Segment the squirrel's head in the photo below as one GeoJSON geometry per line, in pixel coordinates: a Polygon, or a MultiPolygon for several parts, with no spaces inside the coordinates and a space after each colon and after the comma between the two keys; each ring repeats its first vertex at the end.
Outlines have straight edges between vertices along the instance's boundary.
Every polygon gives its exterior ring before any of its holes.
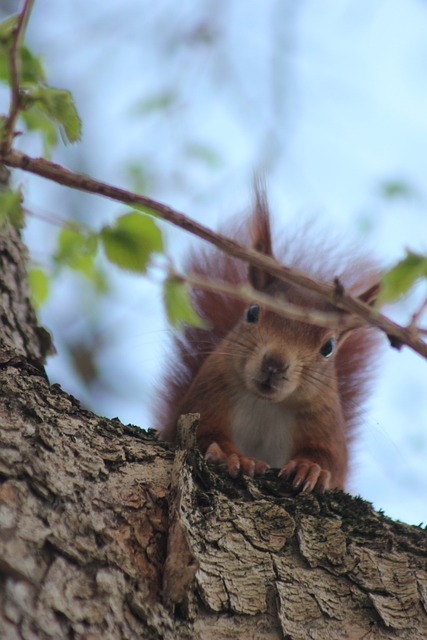
{"type": "MultiPolygon", "coordinates": [[[[229,337],[229,347],[232,357],[235,371],[248,391],[273,402],[282,402],[288,399],[293,402],[307,401],[315,395],[336,386],[334,361],[343,337],[338,332],[328,329],[317,327],[304,322],[291,320],[264,308],[260,304],[255,303],[248,306],[241,321],[229,337]]],[[[275,295],[276,300],[284,297],[275,295]]]]}
{"type": "MultiPolygon", "coordinates": [[[[323,393],[330,393],[330,389],[336,389],[336,373],[335,364],[343,345],[354,330],[348,328],[338,329],[319,327],[304,321],[290,319],[267,309],[256,302],[246,308],[243,317],[229,336],[229,346],[233,361],[235,371],[248,391],[273,402],[284,402],[295,403],[306,402],[323,393]]],[[[321,295],[291,284],[272,280],[264,292],[271,295],[275,302],[284,302],[307,311],[318,311],[346,315],[321,295]]],[[[359,297],[366,303],[372,303],[377,292],[377,287],[373,287],[359,297]]]]}
{"type": "MultiPolygon", "coordinates": [[[[229,351],[233,361],[235,373],[248,391],[273,402],[304,403],[323,393],[327,394],[337,386],[335,363],[341,348],[352,332],[347,328],[343,330],[319,327],[304,321],[290,319],[267,309],[254,301],[245,310],[242,318],[228,337],[229,351]]],[[[248,279],[253,289],[272,296],[276,302],[282,301],[303,309],[346,315],[320,294],[278,279],[267,271],[251,265],[248,271],[248,279]]],[[[264,193],[259,187],[256,191],[256,204],[250,231],[253,248],[267,256],[273,258],[272,237],[268,207],[264,193]]],[[[364,303],[372,304],[378,292],[378,284],[374,286],[359,297],[364,303]]]]}

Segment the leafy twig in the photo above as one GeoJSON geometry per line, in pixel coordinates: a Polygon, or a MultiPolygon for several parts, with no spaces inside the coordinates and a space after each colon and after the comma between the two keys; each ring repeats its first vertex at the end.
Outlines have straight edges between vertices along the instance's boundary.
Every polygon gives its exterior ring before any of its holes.
{"type": "Polygon", "coordinates": [[[3,132],[2,149],[5,153],[11,149],[15,133],[15,124],[18,117],[21,104],[20,83],[19,56],[19,52],[21,44],[32,8],[34,0],[25,0],[22,11],[13,30],[12,39],[10,50],[9,63],[10,76],[11,96],[9,111],[8,115],[5,121],[3,132]]]}
{"type": "Polygon", "coordinates": [[[296,269],[281,265],[275,260],[222,235],[215,233],[208,228],[192,220],[168,206],[151,199],[93,179],[87,176],[75,173],[59,165],[41,158],[33,158],[15,150],[11,150],[3,153],[2,161],[8,166],[21,169],[74,189],[100,195],[146,211],[207,241],[227,253],[266,271],[279,278],[301,286],[325,296],[336,306],[362,319],[364,324],[369,324],[378,328],[385,332],[393,346],[397,348],[404,344],[427,359],[427,345],[417,334],[395,323],[373,308],[347,293],[345,289],[317,281],[296,269]]]}

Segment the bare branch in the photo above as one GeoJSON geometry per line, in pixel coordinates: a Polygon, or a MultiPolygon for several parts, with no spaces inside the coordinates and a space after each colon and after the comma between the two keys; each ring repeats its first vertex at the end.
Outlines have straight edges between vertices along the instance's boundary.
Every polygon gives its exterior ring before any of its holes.
{"type": "Polygon", "coordinates": [[[2,144],[3,152],[9,151],[13,143],[15,132],[15,124],[19,113],[21,101],[20,86],[19,51],[21,44],[32,8],[34,0],[25,0],[24,6],[13,31],[13,36],[10,50],[9,63],[10,77],[11,97],[9,111],[4,127],[2,144]]]}
{"type": "Polygon", "coordinates": [[[347,329],[353,329],[366,324],[360,319],[352,315],[348,314],[332,312],[324,312],[302,307],[289,303],[282,299],[278,299],[257,290],[248,285],[244,285],[239,287],[221,281],[207,280],[191,274],[185,274],[185,276],[173,273],[172,276],[196,288],[221,293],[232,296],[249,304],[255,301],[260,303],[266,308],[274,312],[287,318],[325,328],[336,329],[340,331],[347,329]]]}
{"type": "Polygon", "coordinates": [[[317,281],[298,270],[281,265],[274,259],[258,252],[251,248],[242,246],[233,240],[212,231],[208,228],[190,219],[183,214],[163,204],[148,198],[71,171],[59,165],[41,158],[33,158],[15,150],[11,150],[3,153],[1,160],[8,166],[21,169],[74,189],[100,195],[131,206],[141,207],[151,212],[158,217],[207,241],[227,253],[266,271],[279,278],[323,295],[336,306],[361,318],[364,322],[380,329],[387,335],[392,345],[399,349],[404,343],[427,360],[427,345],[419,336],[408,329],[393,322],[374,308],[347,293],[342,286],[331,285],[317,281]]]}

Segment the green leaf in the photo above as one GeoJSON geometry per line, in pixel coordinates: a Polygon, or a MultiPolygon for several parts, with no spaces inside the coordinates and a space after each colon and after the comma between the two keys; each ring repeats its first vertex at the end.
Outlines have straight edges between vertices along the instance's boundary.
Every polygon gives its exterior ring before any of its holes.
{"type": "Polygon", "coordinates": [[[152,208],[148,205],[138,204],[134,203],[132,206],[134,209],[145,214],[147,214],[154,217],[158,217],[158,214],[156,210],[152,208]]]}
{"type": "Polygon", "coordinates": [[[56,126],[49,117],[36,107],[35,107],[21,113],[21,116],[26,126],[28,131],[37,131],[42,135],[44,151],[45,155],[49,155],[52,148],[56,146],[58,139],[56,126]]]}
{"type": "Polygon", "coordinates": [[[147,192],[150,183],[154,179],[148,173],[145,166],[140,165],[142,164],[131,163],[126,167],[127,174],[131,180],[132,190],[137,193],[143,193],[147,192]]]}
{"type": "Polygon", "coordinates": [[[20,83],[43,83],[46,79],[42,63],[40,57],[34,56],[26,46],[22,46],[20,53],[21,58],[20,73],[20,83]]]}
{"type": "Polygon", "coordinates": [[[5,134],[6,124],[6,116],[4,115],[0,115],[0,141],[3,140],[4,134],[5,134]]]}
{"type": "Polygon", "coordinates": [[[0,22],[0,51],[6,50],[7,51],[9,47],[12,40],[14,30],[16,26],[19,19],[19,14],[14,14],[0,22]]]}
{"type": "Polygon", "coordinates": [[[81,122],[70,91],[42,86],[23,85],[23,88],[26,92],[23,104],[25,109],[30,109],[36,106],[41,110],[52,120],[60,126],[60,130],[64,138],[64,142],[75,142],[81,137],[81,122]]]}
{"type": "Polygon", "coordinates": [[[151,96],[143,100],[138,102],[134,107],[133,112],[137,114],[146,114],[152,112],[161,110],[165,110],[172,106],[176,101],[176,95],[174,91],[170,90],[167,90],[151,96]]]}
{"type": "Polygon", "coordinates": [[[146,271],[152,253],[162,251],[163,247],[161,232],[152,219],[137,212],[133,212],[122,216],[116,220],[113,226],[106,226],[101,230],[100,237],[104,245],[105,252],[109,260],[120,267],[133,271],[142,272],[146,271]]]}
{"type": "Polygon", "coordinates": [[[215,150],[208,146],[200,143],[194,142],[187,145],[186,149],[186,153],[191,157],[195,159],[199,160],[205,164],[209,167],[214,169],[220,167],[222,163],[221,159],[219,155],[215,150]]]}
{"type": "Polygon", "coordinates": [[[49,292],[49,283],[50,285],[49,277],[41,268],[33,268],[29,270],[28,277],[30,289],[30,295],[33,306],[37,309],[45,302],[49,292]]]}
{"type": "Polygon", "coordinates": [[[58,235],[58,242],[57,249],[53,257],[54,262],[58,268],[65,266],[80,273],[88,279],[94,286],[98,292],[106,292],[108,289],[108,283],[104,274],[96,265],[95,260],[98,249],[98,243],[99,239],[98,234],[81,230],[76,224],[75,230],[69,227],[62,229],[58,235]]]}
{"type": "Polygon", "coordinates": [[[206,327],[206,323],[199,316],[194,309],[186,283],[181,279],[172,277],[165,280],[163,294],[168,320],[174,326],[179,327],[184,323],[199,327],[206,327]]]}
{"type": "Polygon", "coordinates": [[[24,215],[21,203],[22,203],[22,194],[20,190],[2,189],[0,191],[0,221],[2,222],[7,218],[16,228],[22,228],[24,223],[24,215]]]}
{"type": "Polygon", "coordinates": [[[96,234],[85,234],[79,231],[68,228],[65,228],[60,231],[58,238],[58,247],[53,259],[59,266],[66,265],[73,269],[80,271],[89,278],[93,279],[95,270],[94,261],[97,251],[97,238],[96,234]]]}
{"type": "Polygon", "coordinates": [[[9,60],[10,46],[12,42],[13,32],[19,16],[17,15],[13,15],[0,22],[0,80],[9,83],[10,72],[9,71],[9,60]]]}
{"type": "Polygon", "coordinates": [[[389,200],[394,199],[410,199],[415,197],[418,195],[416,189],[409,183],[401,179],[397,179],[393,180],[389,180],[379,185],[380,194],[384,198],[389,200]]]}
{"type": "Polygon", "coordinates": [[[384,275],[381,282],[381,290],[378,299],[378,303],[381,304],[393,301],[408,291],[413,284],[419,279],[423,277],[427,277],[427,256],[422,255],[407,251],[406,258],[397,263],[393,268],[384,275]]]}
{"type": "MultiPolygon", "coordinates": [[[[9,62],[10,48],[12,42],[14,30],[19,17],[18,15],[13,15],[0,23],[0,80],[9,83],[10,77],[10,66],[9,62]]],[[[45,76],[42,64],[40,58],[34,56],[26,46],[22,46],[19,51],[20,61],[19,68],[20,78],[20,82],[38,83],[45,81],[45,76]]]]}

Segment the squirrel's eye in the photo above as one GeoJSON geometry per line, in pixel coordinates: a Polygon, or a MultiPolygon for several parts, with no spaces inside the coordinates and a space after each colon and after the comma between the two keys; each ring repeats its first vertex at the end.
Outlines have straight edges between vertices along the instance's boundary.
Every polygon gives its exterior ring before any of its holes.
{"type": "Polygon", "coordinates": [[[258,304],[253,304],[248,308],[246,316],[246,321],[250,323],[257,323],[259,319],[260,308],[258,304]]]}
{"type": "Polygon", "coordinates": [[[328,358],[332,355],[335,349],[335,341],[333,337],[331,337],[331,338],[327,340],[321,348],[320,353],[323,357],[328,358]]]}

